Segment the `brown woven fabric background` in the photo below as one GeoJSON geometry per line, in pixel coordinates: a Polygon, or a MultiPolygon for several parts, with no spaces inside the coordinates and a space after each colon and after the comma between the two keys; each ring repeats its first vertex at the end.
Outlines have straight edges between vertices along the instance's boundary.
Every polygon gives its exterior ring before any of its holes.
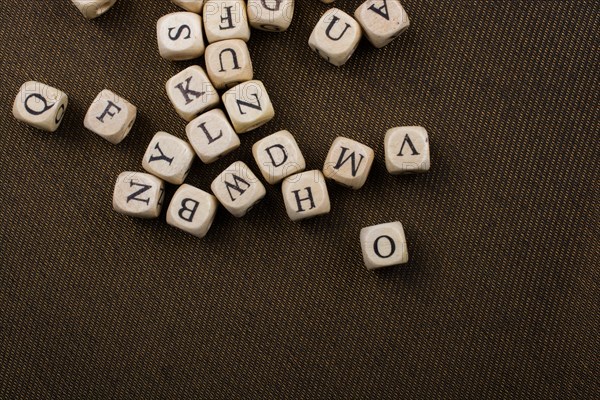
{"type": "MultiPolygon", "coordinates": [[[[111,211],[113,182],[123,170],[140,170],[144,149],[155,132],[163,129],[184,139],[185,122],[176,115],[163,89],[168,78],[192,63],[171,63],[158,57],[154,24],[160,16],[178,9],[166,0],[122,0],[104,17],[87,22],[68,1],[3,1],[0,17],[0,110],[0,398],[376,398],[491,398],[590,399],[599,397],[599,113],[599,3],[595,1],[493,1],[403,0],[413,26],[398,41],[378,51],[364,41],[346,67],[334,68],[309,51],[306,40],[326,5],[314,0],[299,0],[291,29],[283,35],[253,31],[249,45],[258,79],[264,80],[277,112],[275,120],[242,138],[242,148],[211,166],[196,161],[187,182],[206,190],[220,171],[239,158],[255,169],[250,147],[257,140],[282,128],[294,133],[311,168],[321,168],[331,141],[340,134],[374,147],[377,159],[367,185],[356,192],[330,184],[331,215],[295,224],[286,217],[279,186],[269,187],[266,199],[241,221],[220,210],[210,234],[202,241],[166,225],[164,215],[155,221],[134,220],[111,211]],[[31,78],[67,91],[71,102],[61,130],[49,135],[16,122],[10,112],[19,85],[31,78]],[[417,124],[428,128],[432,147],[432,171],[421,176],[393,177],[384,171],[383,136],[388,127],[417,124]],[[82,128],[85,111],[98,92],[107,87],[139,106],[139,119],[129,137],[116,147],[82,128]],[[364,269],[358,237],[361,227],[395,220],[404,222],[411,259],[407,266],[374,273],[364,269]]],[[[352,13],[359,0],[337,1],[341,8],[352,13]]],[[[176,188],[169,185],[167,201],[176,188]]]]}

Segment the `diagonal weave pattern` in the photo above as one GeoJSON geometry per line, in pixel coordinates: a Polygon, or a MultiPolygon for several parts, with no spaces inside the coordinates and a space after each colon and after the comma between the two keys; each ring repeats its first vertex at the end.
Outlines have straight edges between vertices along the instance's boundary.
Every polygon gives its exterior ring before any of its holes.
{"type": "MultiPolygon", "coordinates": [[[[141,156],[154,133],[161,129],[183,138],[185,123],[174,112],[163,89],[168,78],[192,63],[170,63],[159,57],[155,39],[155,20],[177,8],[167,1],[121,1],[103,17],[88,23],[68,1],[7,1],[0,14],[0,110],[0,398],[238,398],[242,397],[337,398],[599,398],[599,295],[599,56],[598,47],[600,4],[596,1],[493,1],[403,0],[412,23],[410,30],[386,48],[376,50],[363,41],[346,67],[334,68],[310,52],[306,43],[311,30],[326,6],[316,1],[299,1],[290,31],[280,35],[253,31],[249,45],[257,78],[264,81],[278,114],[268,125],[242,136],[242,148],[209,167],[195,162],[187,182],[206,190],[215,176],[237,158],[253,166],[251,147],[255,141],[279,129],[291,130],[305,154],[308,169],[320,168],[333,138],[342,134],[374,147],[377,159],[367,185],[358,193],[331,184],[332,214],[300,224],[288,221],[278,187],[269,187],[266,199],[241,221],[221,210],[209,235],[202,241],[168,226],[163,220],[145,221],[126,218],[111,211],[112,188],[117,175],[124,170],[141,170],[141,156]],[[59,131],[50,135],[21,125],[9,113],[19,86],[31,78],[67,91],[71,106],[59,131]],[[426,175],[393,178],[384,171],[383,136],[388,127],[421,124],[430,131],[433,169],[426,175]],[[400,219],[405,226],[411,260],[408,266],[370,274],[363,266],[358,238],[361,227],[400,219]],[[95,96],[107,87],[139,107],[138,121],[128,139],[115,147],[82,128],[85,111],[95,96]]],[[[344,0],[338,6],[351,13],[360,1],[344,0]]],[[[176,188],[169,186],[167,201],[176,188]]]]}

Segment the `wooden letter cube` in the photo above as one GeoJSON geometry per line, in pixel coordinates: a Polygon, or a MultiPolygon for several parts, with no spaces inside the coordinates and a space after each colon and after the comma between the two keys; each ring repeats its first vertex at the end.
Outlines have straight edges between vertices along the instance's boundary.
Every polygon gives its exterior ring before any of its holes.
{"type": "Polygon", "coordinates": [[[121,98],[116,94],[108,90],[103,90],[96,98],[88,110],[84,120],[84,126],[89,130],[93,132],[114,144],[120,143],[129,133],[136,119],[137,112],[137,108],[126,100],[121,98]]]}
{"type": "Polygon", "coordinates": [[[240,39],[244,41],[248,41],[250,37],[250,28],[248,22],[245,3],[241,0],[209,0],[205,2],[203,13],[204,24],[206,36],[209,43],[229,39],[240,39]]]}
{"type": "Polygon", "coordinates": [[[204,0],[171,0],[173,3],[186,10],[192,12],[199,14],[202,10],[204,2],[204,0]]]}
{"type": "Polygon", "coordinates": [[[113,207],[115,211],[127,215],[140,218],[157,218],[160,214],[164,198],[164,185],[163,181],[153,175],[137,172],[128,171],[120,174],[116,182],[113,194],[113,207]]]}
{"type": "Polygon", "coordinates": [[[166,84],[166,90],[169,98],[178,114],[185,120],[189,122],[201,113],[218,105],[220,100],[217,92],[201,67],[197,66],[191,66],[172,77],[166,84]]]}
{"type": "Polygon", "coordinates": [[[183,60],[190,60],[198,57],[204,54],[205,49],[202,31],[202,22],[201,18],[198,14],[191,12],[175,12],[164,16],[159,19],[157,23],[157,40],[160,55],[165,59],[174,61],[183,60]]]}
{"type": "Polygon", "coordinates": [[[116,2],[116,0],[72,0],[73,4],[77,7],[85,18],[89,19],[93,19],[100,16],[109,10],[116,2]]]}
{"type": "Polygon", "coordinates": [[[266,194],[266,190],[264,186],[245,163],[238,161],[231,165],[214,180],[211,185],[211,189],[214,194],[222,205],[235,217],[240,218],[247,214],[248,211],[263,199],[266,194]]]}
{"type": "Polygon", "coordinates": [[[329,213],[331,207],[327,188],[324,176],[319,170],[312,170],[299,173],[285,178],[282,184],[282,192],[287,213],[290,219],[294,221],[310,218],[329,213]]]}
{"type": "Polygon", "coordinates": [[[239,39],[231,39],[213,43],[208,46],[205,53],[205,58],[206,70],[209,77],[214,86],[218,89],[228,88],[245,81],[252,80],[253,76],[253,68],[248,48],[245,42],[239,39]]]}
{"type": "Polygon", "coordinates": [[[372,270],[390,266],[402,264],[408,262],[408,252],[403,227],[400,222],[392,222],[363,228],[360,233],[360,239],[364,262],[368,270],[372,270]]]}
{"type": "Polygon", "coordinates": [[[354,15],[362,27],[365,34],[368,39],[375,47],[380,48],[388,44],[406,30],[410,24],[409,19],[407,14],[398,0],[367,0],[360,6],[356,10],[354,15]]]}
{"type": "Polygon", "coordinates": [[[53,132],[57,130],[61,123],[68,105],[68,97],[64,92],[39,82],[29,81],[22,85],[15,99],[13,106],[13,114],[15,118],[41,130],[53,132]]]}
{"type": "Polygon", "coordinates": [[[367,146],[353,140],[342,137],[338,137],[334,141],[330,149],[325,162],[323,170],[326,177],[333,180],[342,185],[356,190],[361,188],[365,183],[370,172],[374,159],[374,151],[367,146]]]}
{"type": "Polygon", "coordinates": [[[244,133],[259,127],[271,120],[275,114],[272,103],[262,82],[257,80],[252,80],[238,85],[232,88],[223,94],[223,102],[232,123],[237,133],[244,133]]]}
{"type": "Polygon", "coordinates": [[[151,141],[145,153],[142,163],[143,168],[148,172],[169,182],[175,184],[182,184],[187,176],[191,167],[194,156],[194,152],[191,146],[185,141],[165,132],[157,132],[151,141]]]}
{"type": "Polygon", "coordinates": [[[200,238],[204,237],[209,230],[214,220],[218,206],[217,199],[212,195],[190,185],[184,184],[178,188],[171,201],[167,211],[166,220],[169,225],[173,226],[200,238]]]}
{"type": "Polygon", "coordinates": [[[249,24],[254,28],[267,31],[280,32],[287,30],[293,19],[295,0],[248,0],[247,5],[249,24]]]}
{"type": "Polygon", "coordinates": [[[417,126],[411,126],[409,127],[399,127],[388,130],[385,137],[385,161],[388,172],[394,175],[409,173],[416,173],[425,172],[430,169],[430,153],[428,135],[425,128],[417,126]]]}
{"type": "Polygon", "coordinates": [[[306,166],[304,158],[296,141],[290,132],[284,130],[273,134],[255,143],[252,149],[255,160],[264,178],[268,183],[273,185],[278,183],[288,176],[295,174],[304,170],[306,166]]]}
{"type": "Polygon", "coordinates": [[[186,128],[187,136],[192,146],[202,162],[207,164],[213,162],[236,149],[240,146],[240,140],[223,111],[219,109],[215,109],[201,115],[189,123],[186,128]]]}
{"type": "Polygon", "coordinates": [[[359,23],[350,16],[337,8],[333,8],[325,12],[315,27],[309,39],[309,47],[333,65],[338,66],[345,64],[355,51],[359,43],[362,34],[359,23]]]}

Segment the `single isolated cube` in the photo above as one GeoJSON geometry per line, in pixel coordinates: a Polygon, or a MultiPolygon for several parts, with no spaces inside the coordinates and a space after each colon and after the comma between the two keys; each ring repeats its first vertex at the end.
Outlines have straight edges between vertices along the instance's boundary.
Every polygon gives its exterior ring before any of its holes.
{"type": "Polygon", "coordinates": [[[204,0],[171,0],[173,3],[182,8],[190,12],[193,12],[198,14],[202,11],[204,0]]]}
{"type": "Polygon", "coordinates": [[[215,217],[218,206],[218,201],[213,195],[187,184],[184,184],[178,188],[171,201],[167,211],[166,220],[168,224],[200,238],[204,237],[211,227],[215,217]]]}
{"type": "Polygon", "coordinates": [[[206,70],[209,77],[214,86],[218,89],[228,88],[245,81],[252,80],[253,76],[253,68],[248,48],[245,42],[239,39],[230,39],[213,43],[208,46],[205,53],[205,58],[206,70]]]}
{"type": "Polygon", "coordinates": [[[138,172],[127,171],[120,174],[116,182],[113,194],[113,209],[122,214],[140,218],[157,218],[160,214],[164,198],[164,184],[162,180],[152,175],[138,172]]]}
{"type": "Polygon", "coordinates": [[[164,16],[159,19],[157,23],[157,39],[160,56],[165,59],[174,61],[195,59],[204,53],[205,48],[202,31],[202,22],[201,18],[198,14],[191,12],[175,12],[164,16]]]}
{"type": "Polygon", "coordinates": [[[342,185],[357,190],[361,188],[365,183],[370,172],[374,159],[374,151],[367,146],[356,141],[343,137],[337,137],[334,141],[327,156],[323,169],[324,175],[342,185]]]}
{"type": "Polygon", "coordinates": [[[130,132],[136,119],[137,111],[136,107],[110,90],[104,90],[98,94],[88,111],[84,120],[84,126],[89,130],[93,132],[114,144],[120,143],[130,132]]]}
{"type": "Polygon", "coordinates": [[[85,18],[89,19],[93,19],[102,15],[110,9],[116,2],[116,0],[72,0],[73,4],[78,8],[85,18]]]}
{"type": "Polygon", "coordinates": [[[389,173],[393,175],[412,173],[418,173],[427,172],[430,168],[430,154],[428,134],[425,128],[418,126],[395,127],[387,131],[384,142],[386,167],[389,173]]]}
{"type": "Polygon", "coordinates": [[[408,252],[403,227],[400,222],[392,222],[363,228],[360,233],[361,246],[365,265],[367,269],[372,270],[395,265],[403,264],[408,262],[408,252]]]}
{"type": "Polygon", "coordinates": [[[206,36],[209,43],[213,43],[221,40],[232,39],[240,39],[246,42],[250,39],[250,29],[248,21],[245,2],[242,0],[209,0],[204,3],[203,17],[206,36]]]}
{"type": "Polygon", "coordinates": [[[281,32],[286,31],[292,22],[294,11],[295,0],[248,0],[247,5],[247,9],[248,19],[251,27],[261,30],[276,32],[281,32]]]}
{"type": "Polygon", "coordinates": [[[340,66],[346,63],[358,46],[362,34],[359,23],[343,11],[336,8],[333,8],[325,12],[315,27],[309,39],[309,47],[323,58],[336,66],[340,66]]]}
{"type": "Polygon", "coordinates": [[[194,152],[191,146],[185,141],[165,132],[157,132],[151,141],[145,153],[142,163],[143,168],[148,172],[161,178],[172,184],[182,184],[187,176],[191,167],[194,157],[194,152]]]}
{"type": "Polygon", "coordinates": [[[266,194],[266,190],[264,186],[245,163],[238,161],[231,165],[214,180],[211,185],[211,189],[214,194],[222,205],[233,215],[238,218],[242,217],[259,202],[263,199],[266,194]]]}
{"type": "Polygon", "coordinates": [[[328,192],[324,176],[319,170],[312,170],[299,173],[285,178],[282,184],[282,192],[287,213],[290,219],[294,221],[310,218],[329,213],[331,208],[328,192]]]}
{"type": "Polygon", "coordinates": [[[191,66],[177,74],[167,81],[166,86],[167,94],[177,113],[185,120],[189,122],[201,113],[217,106],[220,100],[217,92],[201,67],[197,66],[191,66]]]}
{"type": "Polygon", "coordinates": [[[229,122],[224,112],[219,109],[215,109],[201,115],[189,123],[186,128],[187,137],[195,151],[203,163],[207,164],[211,163],[228,154],[240,146],[240,141],[239,137],[229,122]]]}
{"type": "Polygon", "coordinates": [[[253,145],[252,151],[256,162],[264,178],[269,184],[273,185],[278,183],[288,176],[295,174],[304,170],[306,166],[304,157],[296,141],[289,131],[283,130],[266,137],[253,145]]]}
{"type": "Polygon", "coordinates": [[[62,91],[39,82],[29,81],[22,85],[15,99],[13,106],[13,114],[16,119],[39,129],[50,132],[56,131],[61,123],[68,105],[68,96],[62,91]]]}
{"type": "Polygon", "coordinates": [[[355,10],[355,17],[362,27],[367,38],[375,47],[380,48],[388,44],[395,39],[408,28],[410,24],[408,16],[401,4],[398,0],[367,0],[355,10]]]}
{"type": "Polygon", "coordinates": [[[222,97],[224,105],[231,121],[237,133],[241,134],[255,129],[263,125],[272,119],[275,114],[272,103],[262,82],[257,80],[252,80],[238,85],[225,92],[222,97]]]}

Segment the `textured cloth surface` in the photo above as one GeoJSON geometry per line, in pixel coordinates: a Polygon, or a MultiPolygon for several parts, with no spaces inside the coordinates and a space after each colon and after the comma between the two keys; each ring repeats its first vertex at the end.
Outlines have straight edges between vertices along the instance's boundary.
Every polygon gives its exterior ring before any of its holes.
{"type": "MultiPolygon", "coordinates": [[[[364,189],[355,192],[330,183],[331,214],[298,224],[287,220],[279,186],[269,187],[265,200],[240,221],[221,209],[207,238],[200,240],[168,226],[163,220],[134,220],[111,211],[114,180],[123,170],[141,170],[141,156],[154,133],[161,129],[185,139],[185,122],[176,115],[163,89],[167,79],[193,62],[172,63],[159,58],[155,36],[155,21],[178,8],[166,0],[122,0],[105,16],[89,22],[67,1],[6,1],[0,14],[1,82],[0,163],[0,398],[261,398],[523,398],[590,399],[599,397],[599,175],[598,48],[600,3],[596,1],[497,1],[403,0],[412,28],[390,45],[378,51],[363,41],[348,65],[335,69],[310,51],[307,42],[311,29],[328,6],[314,0],[299,0],[290,31],[280,34],[253,31],[249,45],[257,79],[264,81],[278,115],[266,126],[241,136],[242,148],[212,165],[194,164],[187,182],[203,189],[231,162],[240,159],[256,170],[251,154],[252,143],[276,130],[288,129],[295,135],[311,170],[321,168],[332,140],[342,134],[374,147],[377,159],[364,189]],[[31,78],[67,91],[71,104],[60,130],[50,135],[19,123],[11,116],[11,105],[20,85],[31,78]],[[396,177],[386,174],[382,138],[389,127],[420,124],[428,129],[432,148],[432,170],[425,175],[396,177]],[[130,136],[116,147],[83,128],[83,116],[95,96],[107,87],[139,106],[139,118],[130,136]],[[361,227],[396,220],[403,221],[409,246],[410,264],[374,273],[364,269],[358,236],[361,227]]],[[[351,14],[359,0],[336,1],[336,5],[351,14]]],[[[168,185],[167,202],[176,188],[168,185]]]]}

